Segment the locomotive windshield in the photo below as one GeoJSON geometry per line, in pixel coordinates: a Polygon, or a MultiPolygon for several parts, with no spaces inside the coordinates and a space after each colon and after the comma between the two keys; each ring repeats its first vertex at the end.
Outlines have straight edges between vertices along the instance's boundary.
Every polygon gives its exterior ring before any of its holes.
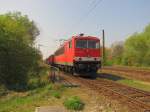
{"type": "Polygon", "coordinates": [[[76,48],[87,48],[87,40],[77,40],[76,43],[76,48]]]}
{"type": "Polygon", "coordinates": [[[77,40],[76,43],[76,48],[90,48],[95,49],[99,48],[99,42],[94,40],[77,40]]]}
{"type": "Polygon", "coordinates": [[[99,42],[94,40],[88,40],[88,48],[96,49],[99,48],[99,42]]]}

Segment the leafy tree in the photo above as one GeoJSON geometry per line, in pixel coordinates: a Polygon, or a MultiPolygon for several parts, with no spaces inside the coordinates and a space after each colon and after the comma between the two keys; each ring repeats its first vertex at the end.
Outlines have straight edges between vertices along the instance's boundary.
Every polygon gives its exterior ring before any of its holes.
{"type": "Polygon", "coordinates": [[[125,48],[123,61],[125,65],[136,66],[150,66],[150,57],[149,59],[150,55],[150,25],[148,25],[142,33],[136,33],[128,38],[125,43],[125,48]]]}
{"type": "Polygon", "coordinates": [[[150,66],[150,23],[149,25],[145,27],[144,31],[140,33],[135,33],[126,39],[124,43],[122,42],[117,42],[113,44],[109,50],[106,50],[107,54],[107,63],[110,63],[108,64],[106,65],[115,64],[120,64],[130,66],[150,66]]]}
{"type": "Polygon", "coordinates": [[[104,66],[109,66],[113,65],[113,61],[111,52],[111,48],[106,48],[105,46],[105,61],[104,66]]]}
{"type": "Polygon", "coordinates": [[[39,31],[34,22],[29,20],[29,18],[25,15],[24,17],[20,12],[17,12],[13,13],[9,13],[2,15],[0,15],[0,82],[10,88],[24,89],[26,86],[28,81],[29,75],[29,73],[33,72],[35,67],[36,69],[38,65],[38,60],[42,59],[41,58],[40,52],[34,47],[34,43],[37,35],[38,36],[39,35],[39,31]]]}
{"type": "Polygon", "coordinates": [[[122,58],[124,50],[124,44],[121,40],[120,42],[116,42],[112,44],[111,49],[111,53],[112,59],[114,64],[121,64],[122,62],[122,58]]]}

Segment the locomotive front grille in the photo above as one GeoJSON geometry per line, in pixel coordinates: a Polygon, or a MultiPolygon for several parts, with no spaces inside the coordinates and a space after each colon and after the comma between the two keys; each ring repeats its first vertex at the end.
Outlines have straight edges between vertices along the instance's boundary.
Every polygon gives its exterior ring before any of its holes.
{"type": "Polygon", "coordinates": [[[93,61],[91,62],[95,61],[93,62],[101,61],[100,57],[75,57],[74,60],[77,61],[84,61],[82,62],[88,61],[86,62],[93,61]]]}

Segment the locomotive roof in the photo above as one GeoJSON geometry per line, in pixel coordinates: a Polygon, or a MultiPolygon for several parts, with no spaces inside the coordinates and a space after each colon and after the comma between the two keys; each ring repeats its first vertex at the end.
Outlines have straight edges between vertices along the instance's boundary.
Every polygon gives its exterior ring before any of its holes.
{"type": "Polygon", "coordinates": [[[89,39],[99,40],[99,38],[98,37],[90,36],[74,36],[71,38],[80,39],[86,39],[84,38],[89,39]]]}
{"type": "Polygon", "coordinates": [[[69,39],[64,42],[60,47],[64,46],[64,45],[70,41],[70,40],[74,38],[75,39],[87,39],[100,40],[98,37],[90,36],[71,36],[73,37],[69,39]]]}
{"type": "Polygon", "coordinates": [[[69,39],[64,42],[55,52],[65,46],[65,44],[66,44],[71,40],[74,38],[75,39],[87,39],[100,40],[98,37],[90,36],[71,36],[73,37],[69,39]]]}

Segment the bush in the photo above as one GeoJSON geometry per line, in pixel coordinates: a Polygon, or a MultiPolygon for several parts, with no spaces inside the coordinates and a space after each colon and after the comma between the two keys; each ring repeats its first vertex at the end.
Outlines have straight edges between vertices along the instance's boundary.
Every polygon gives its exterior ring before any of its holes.
{"type": "Polygon", "coordinates": [[[46,87],[48,90],[52,90],[53,89],[53,85],[51,84],[50,84],[46,87]]]}
{"type": "Polygon", "coordinates": [[[4,85],[0,85],[0,96],[6,95],[8,92],[8,91],[4,85]]]}
{"type": "Polygon", "coordinates": [[[37,74],[37,71],[34,69],[39,67],[38,61],[41,60],[41,55],[38,49],[35,48],[34,45],[36,37],[37,36],[39,35],[39,31],[33,21],[29,20],[30,19],[26,16],[20,14],[22,13],[17,12],[15,13],[9,13],[1,15],[0,16],[0,82],[5,85],[8,89],[23,90],[27,88],[27,84],[29,79],[29,73],[33,72],[31,73],[37,74]]]}
{"type": "Polygon", "coordinates": [[[59,99],[60,97],[61,99],[61,93],[58,91],[53,91],[52,93],[52,97],[53,95],[54,97],[59,99]]]}
{"type": "Polygon", "coordinates": [[[64,105],[67,109],[76,110],[82,110],[84,106],[84,104],[80,99],[80,98],[76,96],[72,96],[74,97],[71,97],[67,99],[64,101],[64,105]]]}
{"type": "Polygon", "coordinates": [[[40,86],[40,83],[38,78],[31,78],[28,83],[28,89],[34,89],[40,86]]]}
{"type": "Polygon", "coordinates": [[[40,72],[37,77],[36,75],[34,76],[30,76],[28,83],[28,89],[35,89],[40,87],[44,87],[44,86],[49,90],[51,90],[53,87],[53,85],[49,83],[48,78],[46,73],[43,73],[43,70],[41,70],[41,74],[40,72]]]}

